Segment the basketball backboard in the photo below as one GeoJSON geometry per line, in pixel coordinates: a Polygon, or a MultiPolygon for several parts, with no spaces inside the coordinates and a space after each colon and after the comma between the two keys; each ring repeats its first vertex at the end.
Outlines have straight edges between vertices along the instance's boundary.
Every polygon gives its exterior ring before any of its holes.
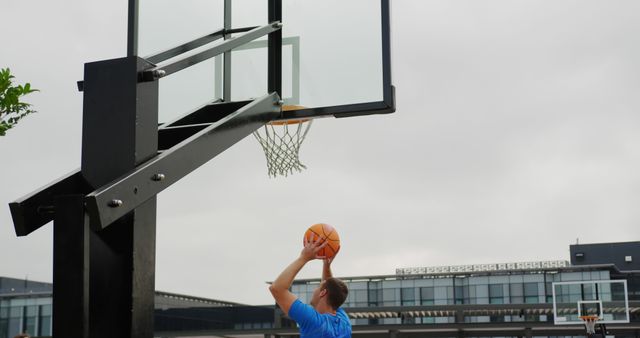
{"type": "MultiPolygon", "coordinates": [[[[301,109],[284,112],[282,118],[313,118],[327,116],[341,117],[395,112],[394,94],[391,80],[389,0],[352,0],[348,1],[330,0],[282,0],[282,89],[280,95],[286,105],[295,105],[301,109]]],[[[259,26],[268,24],[268,0],[139,0],[136,35],[135,54],[154,63],[155,56],[189,43],[196,39],[218,35],[199,48],[207,48],[244,33],[230,30],[259,26]]],[[[266,38],[261,38],[237,48],[233,52],[205,61],[189,70],[160,79],[160,122],[166,122],[208,103],[218,101],[241,101],[260,97],[268,92],[268,51],[266,38]],[[226,56],[229,66],[224,66],[226,56]]]]}
{"type": "Polygon", "coordinates": [[[599,324],[622,323],[629,323],[629,317],[628,295],[626,280],[601,280],[597,281],[583,281],[557,282],[552,284],[553,294],[554,324],[561,325],[583,324],[582,316],[597,316],[601,319],[597,320],[599,324]]]}

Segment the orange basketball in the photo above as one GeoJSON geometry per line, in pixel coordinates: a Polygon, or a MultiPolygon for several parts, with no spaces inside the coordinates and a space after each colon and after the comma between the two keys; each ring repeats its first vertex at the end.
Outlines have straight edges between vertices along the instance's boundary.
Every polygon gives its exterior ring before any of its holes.
{"type": "Polygon", "coordinates": [[[324,243],[324,241],[328,241],[327,245],[322,248],[318,253],[319,256],[324,256],[327,258],[331,258],[336,255],[340,248],[340,239],[338,233],[334,227],[328,224],[321,223],[315,224],[308,228],[304,235],[303,243],[312,239],[317,241],[318,237],[322,239],[321,243],[324,243]]]}

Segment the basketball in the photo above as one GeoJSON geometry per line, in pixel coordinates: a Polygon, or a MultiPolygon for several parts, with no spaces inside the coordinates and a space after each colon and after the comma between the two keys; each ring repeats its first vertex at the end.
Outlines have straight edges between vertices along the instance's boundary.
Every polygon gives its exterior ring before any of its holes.
{"type": "Polygon", "coordinates": [[[326,244],[318,253],[319,256],[323,256],[327,258],[331,258],[336,255],[340,248],[340,239],[338,233],[334,227],[328,224],[321,223],[313,225],[307,229],[304,235],[303,244],[304,246],[305,241],[316,240],[319,238],[322,238],[321,244],[328,240],[327,246],[326,244]]]}

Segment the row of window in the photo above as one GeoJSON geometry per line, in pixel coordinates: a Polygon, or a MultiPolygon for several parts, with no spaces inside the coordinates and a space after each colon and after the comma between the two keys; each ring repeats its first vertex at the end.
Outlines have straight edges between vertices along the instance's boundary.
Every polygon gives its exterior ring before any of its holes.
{"type": "MultiPolygon", "coordinates": [[[[370,319],[352,319],[352,325],[382,325],[405,324],[438,324],[455,323],[455,317],[412,317],[410,318],[392,318],[370,319]]],[[[490,322],[494,323],[501,322],[552,322],[552,317],[544,315],[508,316],[469,316],[465,317],[465,322],[470,323],[475,323],[490,322]]]]}
{"type": "MultiPolygon", "coordinates": [[[[349,307],[385,306],[439,305],[460,304],[510,304],[533,303],[551,303],[553,299],[552,283],[562,281],[585,280],[600,280],[609,279],[609,271],[591,271],[533,274],[519,274],[495,276],[487,276],[428,278],[389,280],[359,281],[347,282],[350,292],[345,305],[349,307]]],[[[291,291],[300,296],[304,302],[309,299],[316,284],[294,284],[291,291]]],[[[577,295],[571,290],[557,289],[556,292],[559,302],[566,300],[574,302],[580,292],[589,292],[589,290],[580,290],[577,295]]],[[[616,298],[616,292],[612,292],[610,297],[600,289],[597,299],[616,298]]]]}
{"type": "MultiPolygon", "coordinates": [[[[551,302],[551,283],[521,283],[519,284],[505,284],[450,286],[407,288],[394,288],[359,290],[351,290],[346,303],[349,306],[395,306],[466,304],[503,304],[538,303],[551,302]]],[[[303,298],[310,297],[311,293],[303,294],[303,298]]]]}
{"type": "Polygon", "coordinates": [[[51,336],[52,312],[52,307],[50,304],[40,305],[0,306],[0,338],[8,338],[16,336],[20,333],[25,332],[32,336],[51,336]]]}
{"type": "MultiPolygon", "coordinates": [[[[515,274],[492,276],[446,277],[418,278],[405,277],[405,279],[389,279],[365,281],[348,281],[350,290],[362,290],[392,288],[442,286],[486,285],[497,284],[511,284],[557,282],[572,281],[605,280],[610,279],[609,271],[605,270],[601,271],[566,272],[558,273],[515,274]]],[[[305,291],[312,291],[309,289],[304,289],[305,284],[299,284],[305,291]]],[[[308,287],[312,288],[315,286],[309,283],[308,287]]]]}
{"type": "Polygon", "coordinates": [[[614,301],[625,301],[625,291],[623,283],[612,283],[610,284],[601,284],[596,286],[591,284],[579,285],[556,285],[556,297],[558,303],[572,302],[576,302],[579,300],[591,300],[614,301]]]}

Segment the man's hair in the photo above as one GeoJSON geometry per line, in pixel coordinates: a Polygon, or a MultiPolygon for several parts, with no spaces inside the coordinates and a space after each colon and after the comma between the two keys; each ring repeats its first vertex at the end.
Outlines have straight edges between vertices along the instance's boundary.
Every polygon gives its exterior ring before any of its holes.
{"type": "Polygon", "coordinates": [[[328,295],[328,303],[333,309],[337,309],[343,304],[346,299],[348,295],[348,288],[346,284],[342,281],[336,278],[328,278],[325,282],[324,287],[327,291],[328,295]]]}

